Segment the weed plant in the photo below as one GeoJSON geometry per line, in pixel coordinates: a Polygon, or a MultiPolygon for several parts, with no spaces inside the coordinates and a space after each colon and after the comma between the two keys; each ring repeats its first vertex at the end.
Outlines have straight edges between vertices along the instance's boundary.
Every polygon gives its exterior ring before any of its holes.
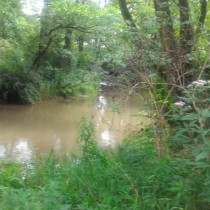
{"type": "Polygon", "coordinates": [[[124,143],[115,151],[106,151],[98,147],[94,140],[94,126],[92,122],[87,122],[84,118],[81,123],[79,142],[81,145],[81,151],[80,155],[67,155],[61,158],[57,157],[53,150],[51,152],[48,157],[37,159],[30,163],[26,164],[21,164],[5,162],[1,162],[0,167],[0,209],[5,210],[26,210],[30,209],[37,210],[156,210],[170,210],[174,209],[193,210],[208,210],[210,202],[207,196],[209,192],[209,185],[202,180],[206,178],[206,174],[196,167],[194,160],[186,157],[172,157],[166,156],[160,160],[157,156],[155,146],[154,132],[152,128],[148,127],[138,133],[134,133],[125,139],[124,143]]]}

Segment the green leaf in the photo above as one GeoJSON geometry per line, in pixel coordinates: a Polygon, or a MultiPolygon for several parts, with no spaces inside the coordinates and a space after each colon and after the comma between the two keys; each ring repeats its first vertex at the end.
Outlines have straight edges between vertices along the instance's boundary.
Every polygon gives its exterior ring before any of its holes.
{"type": "Polygon", "coordinates": [[[201,109],[199,113],[202,117],[206,118],[210,117],[210,110],[208,109],[201,109]]]}
{"type": "Polygon", "coordinates": [[[196,157],[196,161],[197,161],[207,158],[209,155],[209,151],[203,151],[203,152],[197,155],[196,157]]]}
{"type": "Polygon", "coordinates": [[[191,114],[188,114],[180,119],[184,121],[185,120],[197,120],[198,119],[198,115],[193,113],[189,113],[191,114]]]}

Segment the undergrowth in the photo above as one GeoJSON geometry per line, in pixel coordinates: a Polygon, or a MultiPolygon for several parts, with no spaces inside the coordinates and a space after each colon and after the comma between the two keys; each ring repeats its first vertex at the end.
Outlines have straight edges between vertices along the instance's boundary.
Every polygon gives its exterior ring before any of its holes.
{"type": "Polygon", "coordinates": [[[147,128],[139,133],[135,133],[129,136],[117,151],[108,151],[100,149],[94,141],[94,137],[93,133],[94,127],[92,123],[83,119],[81,125],[79,141],[81,145],[81,151],[80,155],[68,155],[60,159],[52,150],[48,157],[37,159],[30,163],[21,164],[4,162],[0,162],[0,209],[5,210],[24,210],[28,209],[39,210],[126,210],[173,210],[177,209],[192,210],[205,210],[209,209],[210,201],[206,196],[209,188],[203,183],[203,179],[206,175],[201,169],[197,169],[192,159],[184,158],[173,158],[165,157],[161,159],[157,158],[155,147],[153,129],[147,128]]]}

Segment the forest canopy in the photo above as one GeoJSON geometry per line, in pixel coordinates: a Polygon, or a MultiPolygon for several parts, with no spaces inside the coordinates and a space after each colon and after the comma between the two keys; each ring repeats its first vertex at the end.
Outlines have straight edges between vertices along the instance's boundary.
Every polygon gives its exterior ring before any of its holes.
{"type": "Polygon", "coordinates": [[[147,72],[149,75],[154,74],[160,79],[168,84],[167,88],[172,89],[173,95],[179,95],[183,89],[193,81],[199,78],[206,78],[209,74],[209,27],[210,21],[208,0],[186,0],[172,1],[166,0],[162,1],[156,0],[145,1],[141,0],[135,1],[126,0],[98,2],[94,1],[45,0],[29,1],[24,0],[20,1],[9,0],[0,4],[2,14],[0,18],[0,39],[1,49],[0,66],[1,82],[0,89],[2,102],[33,103],[39,98],[52,97],[61,95],[66,97],[86,89],[93,90],[96,84],[91,87],[85,86],[85,81],[92,76],[100,77],[101,73],[118,76],[118,82],[132,86],[143,80],[141,75],[147,72]],[[34,11],[28,5],[36,6],[34,11]],[[33,79],[27,78],[30,73],[33,79]],[[24,82],[21,77],[26,77],[24,82]]]}

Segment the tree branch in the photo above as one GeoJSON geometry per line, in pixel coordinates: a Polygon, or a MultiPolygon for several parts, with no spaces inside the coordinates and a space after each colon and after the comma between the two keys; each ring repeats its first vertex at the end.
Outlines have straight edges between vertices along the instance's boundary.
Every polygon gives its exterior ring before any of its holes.
{"type": "Polygon", "coordinates": [[[60,24],[59,25],[53,28],[48,32],[48,36],[51,36],[51,34],[59,29],[62,29],[60,28],[65,29],[74,29],[85,33],[89,33],[91,32],[86,30],[92,27],[86,28],[85,28],[78,26],[73,26],[69,24],[66,25],[60,24]]]}
{"type": "Polygon", "coordinates": [[[85,30],[88,28],[84,28],[79,26],[75,26],[69,25],[71,24],[65,25],[59,24],[59,25],[53,28],[47,33],[46,32],[45,38],[47,38],[47,43],[45,42],[44,44],[40,42],[39,49],[35,58],[33,62],[31,67],[34,68],[34,67],[37,68],[40,66],[43,61],[44,58],[53,40],[53,35],[52,37],[53,32],[54,32],[62,28],[63,29],[73,29],[78,30],[85,33],[90,33],[90,32],[85,30]]]}

